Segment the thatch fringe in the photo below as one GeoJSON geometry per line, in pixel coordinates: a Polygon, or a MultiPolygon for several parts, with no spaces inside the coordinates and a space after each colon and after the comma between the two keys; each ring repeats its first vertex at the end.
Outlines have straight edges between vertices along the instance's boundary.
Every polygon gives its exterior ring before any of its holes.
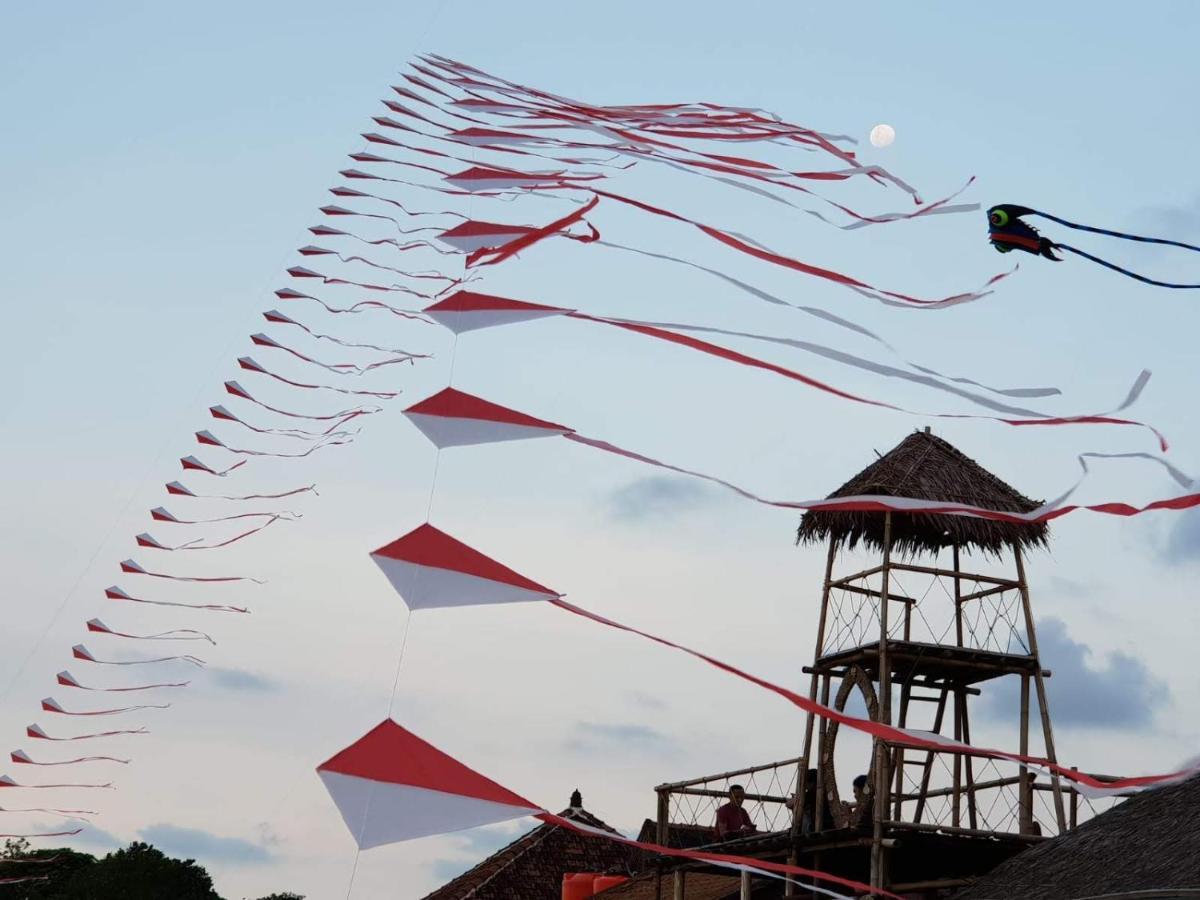
{"type": "MultiPolygon", "coordinates": [[[[917,431],[829,496],[880,495],[962,503],[1005,512],[1028,512],[1040,505],[1019,492],[942,439],[927,431],[917,431]]],[[[972,517],[893,512],[892,519],[892,551],[906,557],[936,552],[954,546],[999,555],[1015,544],[1027,548],[1047,545],[1048,527],[1044,524],[1007,523],[972,517]]],[[[844,512],[810,511],[803,516],[797,534],[797,543],[822,543],[828,540],[851,549],[860,543],[876,551],[883,548],[884,514],[880,512],[844,512]]]]}

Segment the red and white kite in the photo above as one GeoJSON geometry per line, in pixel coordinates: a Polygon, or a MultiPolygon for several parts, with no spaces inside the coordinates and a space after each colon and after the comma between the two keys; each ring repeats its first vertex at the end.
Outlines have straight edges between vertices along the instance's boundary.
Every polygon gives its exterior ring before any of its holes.
{"type": "Polygon", "coordinates": [[[248,614],[248,608],[214,604],[201,604],[180,602],[151,600],[135,597],[129,594],[121,588],[115,585],[105,589],[105,596],[109,599],[127,601],[151,605],[214,611],[221,611],[248,614]]]}
{"type": "Polygon", "coordinates": [[[130,760],[106,756],[91,756],[62,761],[50,762],[35,761],[23,750],[18,749],[11,752],[10,757],[13,763],[46,766],[69,765],[90,762],[113,762],[123,764],[128,764],[130,760]]]}
{"type": "MultiPolygon", "coordinates": [[[[134,560],[126,559],[119,564],[122,572],[129,574],[143,575],[168,580],[184,582],[209,583],[216,583],[248,581],[258,584],[266,583],[258,579],[242,576],[207,577],[187,576],[179,576],[147,570],[134,560]]],[[[128,598],[115,598],[119,599],[130,599],[128,598]]]]}
{"type": "Polygon", "coordinates": [[[150,733],[146,728],[116,730],[66,737],[54,737],[50,735],[39,725],[35,723],[27,726],[26,731],[27,737],[35,739],[59,742],[66,742],[109,737],[122,735],[143,734],[150,733]]]}
{"type": "Polygon", "coordinates": [[[631,840],[554,815],[470,768],[389,719],[316,768],[360,849],[447,833],[531,816],[588,835],[661,854],[706,861],[770,877],[790,874],[822,879],[858,890],[870,890],[868,885],[813,870],[729,855],[673,849],[631,840]]]}
{"type": "Polygon", "coordinates": [[[205,662],[197,657],[189,655],[181,655],[150,659],[123,661],[98,660],[83,644],[73,645],[72,652],[73,658],[98,664],[111,665],[134,665],[176,661],[186,662],[198,666],[204,666],[205,662]]]}
{"type": "Polygon", "coordinates": [[[146,635],[139,635],[114,630],[97,618],[93,618],[87,621],[86,625],[88,632],[130,639],[143,640],[204,640],[215,646],[215,641],[209,634],[193,629],[174,629],[169,631],[146,635]]]}
{"type": "Polygon", "coordinates": [[[280,499],[308,492],[316,493],[314,484],[274,494],[261,494],[232,496],[228,495],[220,495],[198,494],[178,481],[172,481],[165,485],[168,494],[195,498],[229,500],[238,501],[256,499],[280,499]]]}
{"type": "Polygon", "coordinates": [[[542,809],[447,756],[389,719],[319,766],[317,770],[360,848],[366,849],[388,843],[452,832],[541,813],[542,809]]]}
{"type": "Polygon", "coordinates": [[[87,711],[70,711],[65,708],[53,698],[44,698],[41,702],[41,707],[43,711],[56,714],[71,716],[99,716],[114,715],[134,711],[149,709],[165,709],[170,708],[170,704],[147,704],[111,709],[87,711]]]}
{"type": "Polygon", "coordinates": [[[410,609],[545,600],[559,597],[558,593],[523,576],[427,523],[373,552],[371,556],[410,609]]]}
{"type": "Polygon", "coordinates": [[[21,784],[15,781],[11,776],[5,775],[0,775],[0,788],[52,789],[55,788],[99,788],[110,789],[114,787],[111,783],[97,784],[21,784]]]}
{"type": "Polygon", "coordinates": [[[102,692],[130,692],[166,688],[178,688],[185,687],[191,682],[171,683],[164,683],[126,687],[106,688],[89,687],[79,683],[69,671],[63,670],[56,675],[56,680],[59,685],[71,687],[84,690],[102,692]]]}
{"type": "Polygon", "coordinates": [[[216,470],[193,455],[189,455],[180,459],[181,466],[186,471],[196,471],[201,472],[219,477],[224,477],[247,463],[244,459],[223,470],[216,470]]]}
{"type": "Polygon", "coordinates": [[[572,434],[573,429],[529,416],[451,388],[447,388],[405,410],[404,414],[439,448],[572,434]]]}

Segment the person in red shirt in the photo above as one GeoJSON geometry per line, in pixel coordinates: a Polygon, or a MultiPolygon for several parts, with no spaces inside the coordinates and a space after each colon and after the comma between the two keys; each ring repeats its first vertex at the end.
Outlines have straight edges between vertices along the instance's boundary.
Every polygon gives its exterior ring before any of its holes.
{"type": "Polygon", "coordinates": [[[716,830],[718,839],[724,841],[756,832],[757,830],[748,814],[743,807],[745,792],[743,786],[734,784],[729,788],[729,801],[718,809],[716,815],[716,830]]]}

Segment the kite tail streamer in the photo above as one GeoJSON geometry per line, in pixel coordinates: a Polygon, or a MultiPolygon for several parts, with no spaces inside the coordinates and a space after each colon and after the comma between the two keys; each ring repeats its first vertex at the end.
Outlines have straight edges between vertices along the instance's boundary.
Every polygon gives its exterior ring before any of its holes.
{"type": "MultiPolygon", "coordinates": [[[[0,833],[0,839],[31,839],[79,835],[83,827],[65,831],[34,833],[0,833]]],[[[39,876],[31,877],[4,878],[0,879],[0,884],[11,884],[28,881],[41,880],[47,880],[47,876],[39,876]]]]}
{"type": "Polygon", "coordinates": [[[773,692],[803,710],[888,742],[930,750],[993,758],[1034,765],[1091,789],[1109,792],[1136,790],[1180,779],[1191,773],[1183,772],[1101,781],[1086,773],[1064,766],[1043,758],[978,747],[920,730],[903,728],[845,714],[701,652],[586,610],[558,597],[547,601],[565,611],[605,626],[638,636],[697,658],[720,670],[773,692]]]}
{"type": "MultiPolygon", "coordinates": [[[[1144,276],[1066,244],[1054,242],[1052,246],[1056,249],[1067,251],[1138,281],[1149,285],[1174,289],[1200,289],[1200,283],[1174,283],[1157,280],[1144,276]]],[[[1188,246],[1169,241],[1139,238],[1149,242],[1174,244],[1178,246],[1188,246]]]]}
{"type": "MultiPolygon", "coordinates": [[[[964,413],[932,413],[909,410],[884,401],[864,397],[833,386],[799,372],[694,338],[669,331],[655,325],[632,321],[592,316],[569,310],[563,314],[570,318],[612,325],[636,333],[690,348],[734,363],[774,373],[843,399],[857,403],[928,418],[975,419],[994,421],[1013,426],[1110,425],[1133,426],[1147,429],[1154,435],[1162,451],[1167,451],[1169,445],[1164,435],[1152,426],[1139,421],[1116,417],[1108,413],[1067,416],[1044,416],[1032,411],[1017,410],[1036,417],[1019,419],[964,413]]],[[[1127,398],[1114,412],[1123,410],[1136,401],[1151,375],[1148,371],[1143,371],[1135,382],[1127,398]]],[[[855,359],[845,354],[838,354],[843,361],[855,359]]],[[[904,374],[893,369],[890,374],[904,374]]],[[[688,330],[708,330],[688,327],[688,330]]]]}
{"type": "Polygon", "coordinates": [[[1038,210],[1030,210],[1025,214],[1038,216],[1048,219],[1066,227],[1087,232],[1109,236],[1132,241],[1177,247],[1191,251],[1200,252],[1200,246],[1163,238],[1143,236],[1076,223],[1038,210]]]}

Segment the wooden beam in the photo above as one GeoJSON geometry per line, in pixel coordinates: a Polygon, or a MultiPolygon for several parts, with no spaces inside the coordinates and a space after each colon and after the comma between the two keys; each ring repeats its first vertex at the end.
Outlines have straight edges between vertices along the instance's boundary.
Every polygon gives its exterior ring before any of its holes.
{"type": "Polygon", "coordinates": [[[958,563],[954,563],[954,569],[949,570],[932,567],[921,566],[909,563],[897,562],[892,565],[893,569],[935,575],[943,577],[966,579],[979,582],[998,585],[1005,584],[1014,588],[1018,586],[1016,581],[996,577],[964,572],[959,571],[958,563]]]}
{"type": "MultiPolygon", "coordinates": [[[[861,595],[879,598],[883,596],[883,592],[872,589],[859,587],[852,585],[844,585],[837,588],[841,590],[861,595]]],[[[913,598],[902,595],[894,594],[887,594],[889,600],[909,605],[915,604],[917,601],[913,598]]]]}
{"type": "Polygon", "coordinates": [[[696,778],[674,783],[666,783],[656,786],[655,790],[659,792],[679,792],[684,788],[743,775],[753,774],[760,771],[787,766],[803,761],[804,757],[795,757],[744,768],[696,778]]]}
{"type": "Polygon", "coordinates": [[[840,587],[846,584],[869,577],[882,571],[882,566],[875,566],[851,575],[845,576],[834,581],[828,583],[830,587],[840,587]]]}
{"type": "Polygon", "coordinates": [[[970,593],[957,598],[956,602],[963,603],[993,595],[1002,593],[1016,589],[1015,585],[1008,584],[1006,585],[1001,585],[970,593]]]}

